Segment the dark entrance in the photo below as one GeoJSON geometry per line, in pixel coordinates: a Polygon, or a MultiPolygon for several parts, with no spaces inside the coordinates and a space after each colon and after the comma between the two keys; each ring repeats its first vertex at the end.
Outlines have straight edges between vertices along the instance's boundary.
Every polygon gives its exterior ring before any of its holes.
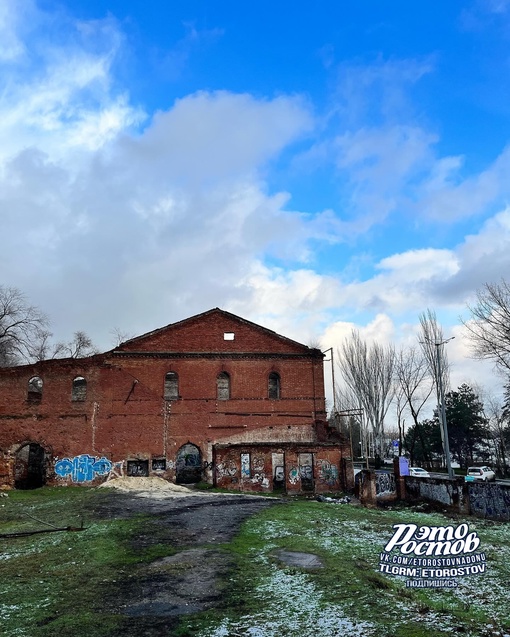
{"type": "Polygon", "coordinates": [[[314,491],[313,460],[313,453],[299,453],[299,470],[301,482],[301,491],[314,491]]]}
{"type": "Polygon", "coordinates": [[[28,490],[42,487],[46,481],[46,474],[45,451],[39,444],[33,443],[28,443],[20,448],[16,454],[15,461],[15,488],[28,490]]]}
{"type": "Polygon", "coordinates": [[[285,462],[283,453],[273,453],[272,456],[273,483],[273,491],[284,491],[285,487],[285,462]]]}
{"type": "Polygon", "coordinates": [[[202,461],[200,449],[192,443],[187,443],[180,448],[176,457],[176,484],[189,484],[199,482],[202,478],[202,461]]]}

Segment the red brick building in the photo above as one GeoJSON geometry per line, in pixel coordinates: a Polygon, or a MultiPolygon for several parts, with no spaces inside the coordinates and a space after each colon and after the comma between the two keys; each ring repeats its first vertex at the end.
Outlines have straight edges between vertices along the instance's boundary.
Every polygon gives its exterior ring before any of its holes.
{"type": "Polygon", "coordinates": [[[322,352],[217,308],[124,342],[112,351],[82,359],[47,360],[31,365],[0,369],[0,484],[29,488],[47,484],[91,484],[119,475],[157,475],[179,483],[205,481],[242,490],[332,491],[341,488],[340,471],[342,455],[348,455],[348,447],[326,424],[322,352]]]}

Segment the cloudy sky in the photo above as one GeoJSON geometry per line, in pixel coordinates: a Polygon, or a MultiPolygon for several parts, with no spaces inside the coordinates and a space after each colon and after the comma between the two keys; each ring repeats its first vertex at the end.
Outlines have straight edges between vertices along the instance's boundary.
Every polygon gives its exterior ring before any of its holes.
{"type": "Polygon", "coordinates": [[[232,0],[141,3],[133,0],[0,0],[0,283],[17,287],[50,316],[55,339],[68,339],[76,329],[86,330],[100,349],[110,349],[114,327],[134,336],[218,306],[305,343],[335,348],[354,326],[366,336],[398,343],[413,339],[419,314],[428,308],[435,310],[447,336],[458,337],[448,346],[454,383],[493,383],[492,369],[470,359],[459,322],[478,287],[510,275],[510,2],[506,0],[455,0],[420,3],[398,0],[240,2],[232,0]]]}

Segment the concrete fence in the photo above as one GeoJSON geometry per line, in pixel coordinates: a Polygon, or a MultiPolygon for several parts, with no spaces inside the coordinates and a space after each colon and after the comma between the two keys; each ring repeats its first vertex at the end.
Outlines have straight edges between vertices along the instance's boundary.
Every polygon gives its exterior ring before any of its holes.
{"type": "Polygon", "coordinates": [[[452,512],[500,521],[510,521],[510,484],[505,484],[493,482],[466,482],[462,476],[452,480],[447,477],[439,477],[419,478],[406,475],[400,475],[400,466],[395,464],[394,473],[379,473],[373,470],[364,469],[356,477],[356,494],[364,506],[374,507],[388,500],[399,500],[411,503],[429,502],[438,505],[452,512]]]}

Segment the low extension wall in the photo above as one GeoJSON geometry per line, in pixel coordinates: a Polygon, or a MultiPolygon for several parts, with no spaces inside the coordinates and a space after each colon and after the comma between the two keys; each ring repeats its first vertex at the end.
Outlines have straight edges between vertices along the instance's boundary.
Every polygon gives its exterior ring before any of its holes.
{"type": "Polygon", "coordinates": [[[478,517],[486,518],[503,521],[510,521],[510,485],[498,483],[474,483],[467,483],[468,496],[470,505],[470,512],[474,515],[478,517]]]}
{"type": "Polygon", "coordinates": [[[452,480],[447,477],[439,477],[419,478],[406,475],[399,476],[399,466],[396,465],[394,483],[388,480],[388,475],[378,475],[372,470],[363,470],[359,476],[356,493],[364,506],[375,506],[386,498],[381,496],[394,496],[393,488],[396,489],[395,497],[400,500],[404,500],[411,503],[429,502],[440,505],[448,510],[464,515],[472,515],[477,517],[501,521],[510,521],[510,484],[506,484],[494,482],[466,482],[462,476],[452,480]],[[379,483],[382,479],[390,485],[383,490],[379,483]]]}
{"type": "Polygon", "coordinates": [[[469,513],[469,506],[467,494],[466,484],[463,479],[459,479],[451,480],[447,478],[418,478],[409,476],[405,476],[405,501],[414,502],[428,501],[441,504],[448,508],[451,508],[460,513],[469,513]]]}
{"type": "Polygon", "coordinates": [[[465,482],[463,478],[452,480],[445,478],[417,478],[405,476],[405,497],[406,501],[414,502],[427,501],[440,504],[456,512],[463,514],[470,514],[477,517],[503,521],[510,521],[510,485],[492,482],[465,482]]]}

